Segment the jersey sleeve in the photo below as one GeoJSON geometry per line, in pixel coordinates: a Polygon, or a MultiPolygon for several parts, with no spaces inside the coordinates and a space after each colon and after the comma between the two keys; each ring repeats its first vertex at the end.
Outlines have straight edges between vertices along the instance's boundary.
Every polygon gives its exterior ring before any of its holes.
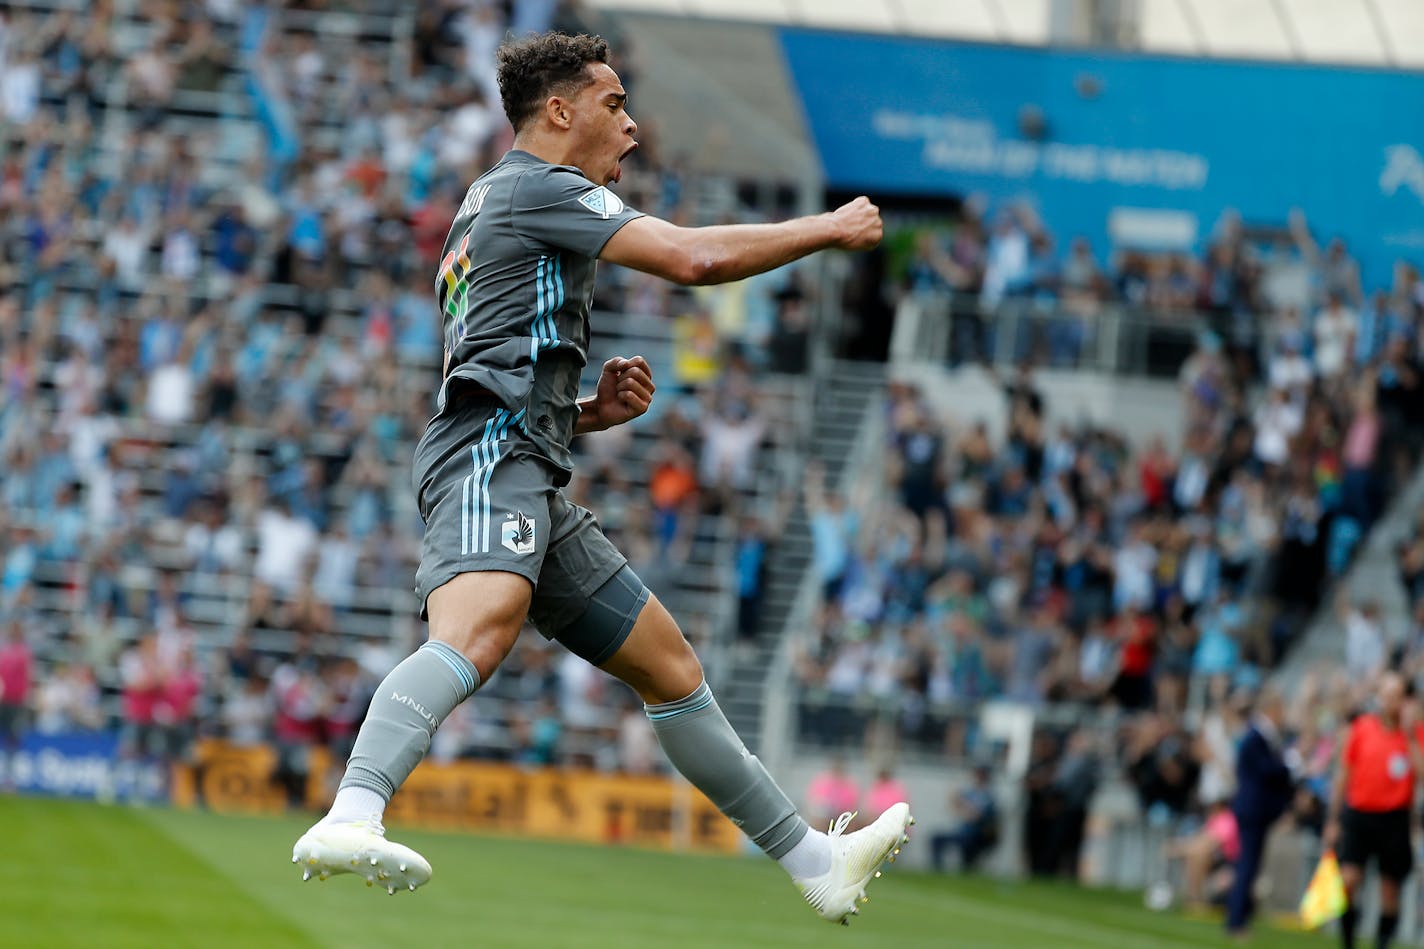
{"type": "Polygon", "coordinates": [[[534,169],[522,175],[514,188],[511,212],[515,232],[531,247],[548,247],[564,249],[592,258],[596,258],[610,237],[626,223],[644,215],[628,206],[612,192],[565,168],[552,167],[547,169],[534,169]]]}

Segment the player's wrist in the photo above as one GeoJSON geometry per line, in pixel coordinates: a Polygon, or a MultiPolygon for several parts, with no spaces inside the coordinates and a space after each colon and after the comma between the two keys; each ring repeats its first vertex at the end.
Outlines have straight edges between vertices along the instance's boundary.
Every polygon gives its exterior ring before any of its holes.
{"type": "Polygon", "coordinates": [[[596,396],[576,401],[580,412],[576,425],[575,434],[587,434],[600,431],[604,431],[611,427],[614,423],[606,419],[596,396]]]}
{"type": "Polygon", "coordinates": [[[826,211],[814,218],[822,227],[821,243],[828,248],[844,248],[850,240],[851,236],[850,231],[835,211],[826,211]]]}

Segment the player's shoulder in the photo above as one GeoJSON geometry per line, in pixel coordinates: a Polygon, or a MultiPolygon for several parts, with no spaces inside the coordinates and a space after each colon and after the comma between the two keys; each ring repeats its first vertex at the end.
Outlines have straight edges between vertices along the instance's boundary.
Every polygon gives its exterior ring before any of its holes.
{"type": "Polygon", "coordinates": [[[522,194],[537,195],[549,194],[566,196],[597,188],[595,184],[583,175],[581,170],[573,166],[555,164],[535,159],[530,156],[530,160],[516,160],[508,163],[514,176],[514,188],[522,194]]]}

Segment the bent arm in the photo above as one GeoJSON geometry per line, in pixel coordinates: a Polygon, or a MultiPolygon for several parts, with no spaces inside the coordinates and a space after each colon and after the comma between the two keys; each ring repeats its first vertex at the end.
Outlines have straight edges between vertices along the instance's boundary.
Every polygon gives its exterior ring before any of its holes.
{"type": "Polygon", "coordinates": [[[869,249],[879,242],[882,228],[878,210],[863,197],[833,212],[771,224],[724,225],[687,229],[653,217],[642,217],[626,223],[604,245],[599,259],[640,270],[683,285],[717,284],[735,281],[774,269],[820,250],[835,247],[851,250],[869,249]]]}

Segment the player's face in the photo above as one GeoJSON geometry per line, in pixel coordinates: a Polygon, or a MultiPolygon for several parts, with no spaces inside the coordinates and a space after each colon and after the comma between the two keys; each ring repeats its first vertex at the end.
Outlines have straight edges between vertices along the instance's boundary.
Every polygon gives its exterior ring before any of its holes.
{"type": "Polygon", "coordinates": [[[612,68],[602,63],[594,63],[589,67],[594,80],[579,93],[572,111],[573,126],[571,130],[578,136],[578,166],[591,181],[604,185],[620,180],[622,171],[621,163],[638,145],[633,137],[638,127],[626,111],[626,93],[612,68]]]}

